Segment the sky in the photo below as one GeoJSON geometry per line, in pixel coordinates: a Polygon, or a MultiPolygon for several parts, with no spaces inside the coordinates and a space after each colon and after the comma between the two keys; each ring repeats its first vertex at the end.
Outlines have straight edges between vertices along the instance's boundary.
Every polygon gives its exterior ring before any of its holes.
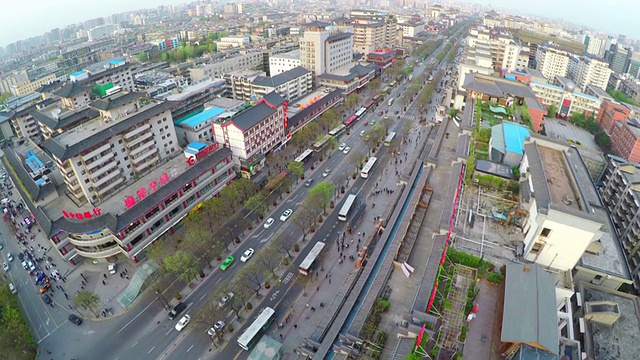
{"type": "MultiPolygon", "coordinates": [[[[185,3],[185,0],[32,0],[25,1],[15,0],[4,0],[0,18],[0,45],[4,46],[15,41],[42,34],[53,28],[60,27],[90,19],[127,11],[146,8],[155,8],[160,5],[185,3]]],[[[605,2],[593,0],[475,0],[476,3],[486,4],[524,14],[540,15],[552,18],[561,18],[570,22],[591,27],[614,35],[624,34],[631,38],[640,39],[640,26],[637,25],[635,17],[640,13],[640,2],[633,0],[609,0],[605,2]]]]}

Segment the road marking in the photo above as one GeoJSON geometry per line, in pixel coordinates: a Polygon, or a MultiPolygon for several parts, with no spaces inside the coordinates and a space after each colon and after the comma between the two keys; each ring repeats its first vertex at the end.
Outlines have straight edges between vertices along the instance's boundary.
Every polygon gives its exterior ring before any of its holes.
{"type": "Polygon", "coordinates": [[[187,353],[195,346],[193,345],[191,345],[187,351],[187,353]]]}
{"type": "Polygon", "coordinates": [[[275,233],[271,233],[271,234],[264,238],[260,241],[260,244],[267,242],[275,233]]]}
{"type": "Polygon", "coordinates": [[[266,230],[262,230],[260,233],[252,235],[251,238],[257,238],[262,235],[265,231],[266,230]]]}
{"type": "MultiPolygon", "coordinates": [[[[155,301],[152,301],[143,309],[132,319],[128,322],[117,332],[118,334],[121,332],[132,323],[140,316],[150,307],[156,303],[155,301]]],[[[172,283],[169,286],[173,285],[177,280],[172,283]]]]}
{"type": "Polygon", "coordinates": [[[218,278],[218,280],[214,283],[217,284],[223,279],[221,278],[222,277],[218,278]]]}
{"type": "Polygon", "coordinates": [[[280,290],[276,290],[270,297],[270,300],[273,301],[277,298],[280,292],[280,290]]]}
{"type": "Polygon", "coordinates": [[[148,352],[149,355],[155,348],[155,346],[153,346],[148,352]]]}
{"type": "Polygon", "coordinates": [[[166,334],[166,336],[170,333],[173,329],[170,329],[166,334]]]}
{"type": "Polygon", "coordinates": [[[204,293],[206,294],[203,294],[203,296],[201,296],[199,300],[201,300],[205,298],[208,294],[204,293]]]}
{"type": "Polygon", "coordinates": [[[139,342],[140,341],[136,341],[131,347],[132,348],[138,344],[139,342]]]}
{"type": "Polygon", "coordinates": [[[292,272],[289,272],[283,280],[283,283],[286,284],[289,282],[294,275],[292,272]]]}

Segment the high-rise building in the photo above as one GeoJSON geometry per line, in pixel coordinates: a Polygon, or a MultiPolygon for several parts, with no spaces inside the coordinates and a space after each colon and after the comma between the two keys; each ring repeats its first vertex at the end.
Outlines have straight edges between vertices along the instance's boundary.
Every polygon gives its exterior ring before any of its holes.
{"type": "Polygon", "coordinates": [[[336,29],[329,27],[325,24],[316,22],[314,23],[306,24],[306,28],[300,42],[300,62],[301,66],[312,71],[316,76],[331,72],[350,64],[353,58],[353,34],[340,32],[336,29]]]}
{"type": "Polygon", "coordinates": [[[585,47],[585,51],[590,54],[597,56],[603,56],[605,48],[604,49],[605,40],[601,38],[591,35],[586,35],[584,43],[585,47]]]}
{"type": "Polygon", "coordinates": [[[351,25],[354,31],[353,42],[353,52],[358,53],[367,54],[372,53],[379,49],[391,48],[396,41],[398,33],[397,25],[393,16],[386,12],[377,10],[352,10],[350,13],[351,25]]]}
{"type": "Polygon", "coordinates": [[[586,88],[586,86],[590,84],[604,90],[606,90],[611,73],[608,62],[603,59],[587,53],[582,54],[584,55],[576,56],[570,56],[570,60],[568,72],[569,78],[573,80],[576,85],[576,87],[579,91],[584,92],[586,88]]]}
{"type": "Polygon", "coordinates": [[[119,25],[115,24],[109,24],[105,25],[101,25],[90,29],[88,32],[89,41],[95,41],[104,39],[114,37],[116,33],[119,29],[119,25]]]}
{"type": "Polygon", "coordinates": [[[631,58],[632,52],[630,48],[625,48],[618,44],[612,44],[605,56],[608,61],[610,62],[610,66],[613,71],[619,74],[623,74],[628,72],[631,58]]]}
{"type": "Polygon", "coordinates": [[[568,72],[569,60],[569,50],[551,43],[538,46],[536,56],[537,70],[541,72],[547,79],[552,79],[556,76],[566,77],[568,72]]]}

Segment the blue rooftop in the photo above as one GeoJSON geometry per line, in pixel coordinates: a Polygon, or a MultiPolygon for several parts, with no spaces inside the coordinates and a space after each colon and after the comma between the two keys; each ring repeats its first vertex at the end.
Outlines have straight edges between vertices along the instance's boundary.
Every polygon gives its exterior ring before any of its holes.
{"type": "Polygon", "coordinates": [[[198,114],[188,118],[179,124],[184,124],[191,127],[195,127],[200,124],[224,112],[225,109],[217,107],[214,107],[207,109],[198,114]]]}
{"type": "Polygon", "coordinates": [[[187,149],[194,149],[198,151],[199,151],[207,147],[207,145],[201,142],[199,142],[195,141],[197,142],[192,142],[187,145],[187,149]]]}
{"type": "Polygon", "coordinates": [[[578,92],[574,92],[575,95],[589,99],[596,101],[600,101],[599,100],[598,98],[584,93],[578,92]]]}
{"type": "Polygon", "coordinates": [[[530,136],[529,130],[525,127],[514,123],[506,122],[502,123],[504,131],[505,145],[506,150],[514,153],[523,154],[523,148],[525,139],[530,136]]]}
{"type": "Polygon", "coordinates": [[[124,63],[125,62],[124,60],[116,59],[117,60],[112,60],[108,62],[111,65],[119,65],[124,63]]]}
{"type": "Polygon", "coordinates": [[[561,87],[545,83],[533,81],[531,81],[531,84],[535,84],[540,86],[545,87],[556,90],[564,92],[564,89],[561,87]]]}
{"type": "Polygon", "coordinates": [[[71,76],[77,76],[87,73],[83,70],[81,70],[76,72],[75,72],[70,75],[71,76]]]}

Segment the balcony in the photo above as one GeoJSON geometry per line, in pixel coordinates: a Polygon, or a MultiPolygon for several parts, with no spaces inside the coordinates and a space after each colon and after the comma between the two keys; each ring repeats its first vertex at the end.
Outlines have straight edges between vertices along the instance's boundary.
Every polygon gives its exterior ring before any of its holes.
{"type": "Polygon", "coordinates": [[[145,140],[153,137],[153,132],[149,131],[143,133],[139,136],[126,141],[125,142],[126,146],[130,149],[135,147],[136,145],[141,143],[145,140]]]}
{"type": "MultiPolygon", "coordinates": [[[[90,152],[86,154],[82,155],[83,159],[87,159],[85,161],[88,165],[88,160],[90,160],[95,157],[99,155],[103,152],[110,150],[111,146],[109,143],[105,143],[105,144],[90,152]]],[[[96,161],[98,160],[97,158],[96,161]]]]}
{"type": "Polygon", "coordinates": [[[86,247],[97,246],[107,244],[116,240],[116,238],[109,232],[104,235],[100,234],[89,237],[85,236],[79,236],[70,234],[68,238],[70,243],[71,243],[75,246],[86,247]]]}
{"type": "Polygon", "coordinates": [[[144,161],[137,165],[138,166],[134,165],[134,167],[137,171],[141,173],[145,173],[147,171],[149,167],[153,166],[156,162],[160,160],[160,156],[159,153],[158,153],[153,156],[149,157],[144,161]]]}
{"type": "Polygon", "coordinates": [[[135,157],[132,161],[133,166],[137,167],[141,164],[145,162],[146,162],[147,158],[151,157],[156,154],[158,153],[158,149],[154,146],[153,147],[149,147],[142,149],[147,151],[140,152],[138,156],[135,156],[135,157]]]}
{"type": "Polygon", "coordinates": [[[118,168],[117,163],[113,157],[111,162],[110,160],[103,165],[98,167],[95,167],[95,171],[89,171],[89,174],[91,178],[95,179],[108,172],[118,168]]]}
{"type": "Polygon", "coordinates": [[[105,249],[95,250],[82,249],[77,247],[75,249],[78,254],[85,257],[94,258],[106,258],[123,253],[124,253],[123,249],[117,244],[110,247],[105,249]]]}
{"type": "Polygon", "coordinates": [[[111,172],[107,174],[103,177],[96,180],[91,179],[93,183],[98,189],[102,185],[106,183],[110,180],[121,175],[120,171],[117,168],[116,170],[111,172]]]}
{"type": "Polygon", "coordinates": [[[85,168],[86,166],[87,171],[91,172],[94,169],[98,167],[102,167],[112,162],[115,163],[115,159],[113,155],[114,154],[108,154],[107,156],[103,156],[103,157],[90,163],[85,163],[85,168]]]}
{"type": "Polygon", "coordinates": [[[150,124],[146,123],[148,124],[143,124],[141,125],[135,129],[125,134],[124,137],[125,141],[128,141],[133,138],[137,135],[141,133],[150,129],[150,124]]]}
{"type": "Polygon", "coordinates": [[[95,192],[102,197],[108,192],[114,188],[124,183],[125,179],[124,177],[119,177],[118,180],[114,181],[114,182],[107,185],[102,188],[95,188],[94,192],[95,192]]]}

